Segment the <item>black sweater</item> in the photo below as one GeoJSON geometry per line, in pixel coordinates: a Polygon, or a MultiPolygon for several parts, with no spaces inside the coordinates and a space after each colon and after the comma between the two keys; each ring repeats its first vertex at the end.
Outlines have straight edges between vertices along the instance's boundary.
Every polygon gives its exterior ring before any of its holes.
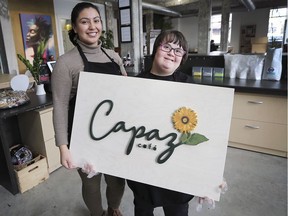
{"type": "MultiPolygon", "coordinates": [[[[190,201],[194,196],[187,194],[166,189],[146,184],[133,181],[127,180],[128,185],[133,192],[135,199],[141,200],[148,204],[149,204],[155,207],[162,206],[180,204],[184,204],[190,201]]],[[[162,80],[191,83],[191,77],[181,72],[178,71],[168,76],[159,76],[152,74],[149,72],[143,72],[138,75],[138,77],[145,78],[162,80]]]]}

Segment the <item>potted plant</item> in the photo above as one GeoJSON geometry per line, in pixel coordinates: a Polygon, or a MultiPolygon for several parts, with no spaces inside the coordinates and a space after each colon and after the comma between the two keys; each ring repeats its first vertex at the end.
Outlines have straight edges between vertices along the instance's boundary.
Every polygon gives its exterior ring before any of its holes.
{"type": "Polygon", "coordinates": [[[107,30],[109,31],[102,31],[102,36],[101,34],[100,39],[102,43],[102,47],[108,49],[112,49],[112,50],[114,49],[113,38],[113,34],[112,30],[107,30]]]}
{"type": "Polygon", "coordinates": [[[40,67],[43,61],[43,58],[42,58],[45,48],[45,42],[44,40],[40,42],[38,48],[37,46],[37,51],[34,56],[33,63],[32,65],[29,60],[24,57],[20,54],[17,54],[17,56],[21,62],[22,62],[31,73],[37,86],[36,85],[36,94],[38,95],[45,94],[44,87],[42,83],[41,85],[40,78],[40,67]],[[38,87],[39,89],[38,91],[37,89],[38,87]]]}

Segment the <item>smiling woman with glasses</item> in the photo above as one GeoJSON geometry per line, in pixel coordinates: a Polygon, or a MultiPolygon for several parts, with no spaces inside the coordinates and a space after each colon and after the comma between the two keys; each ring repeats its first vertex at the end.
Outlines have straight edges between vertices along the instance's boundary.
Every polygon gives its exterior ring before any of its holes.
{"type": "Polygon", "coordinates": [[[188,44],[184,36],[181,32],[173,30],[169,30],[171,31],[165,31],[159,34],[155,41],[153,48],[153,51],[151,57],[152,57],[152,61],[154,60],[156,53],[159,47],[162,51],[170,53],[170,47],[168,52],[168,46],[163,48],[163,45],[167,45],[168,44],[171,48],[179,48],[183,50],[184,52],[184,54],[179,55],[175,54],[175,50],[174,49],[174,54],[178,57],[182,57],[182,59],[180,65],[181,66],[187,60],[188,56],[188,44]]]}
{"type": "MultiPolygon", "coordinates": [[[[177,31],[166,31],[160,33],[156,39],[154,44],[152,56],[152,66],[150,69],[139,74],[138,77],[152,79],[181,82],[191,82],[191,77],[179,71],[180,66],[186,62],[188,54],[187,53],[188,46],[186,40],[181,32],[177,31]]],[[[154,207],[162,207],[166,216],[188,216],[188,209],[189,207],[188,202],[194,197],[191,195],[177,192],[166,189],[129,180],[126,180],[134,195],[134,216],[153,216],[154,207]]],[[[167,100],[173,100],[173,98],[167,96],[167,100]]]]}

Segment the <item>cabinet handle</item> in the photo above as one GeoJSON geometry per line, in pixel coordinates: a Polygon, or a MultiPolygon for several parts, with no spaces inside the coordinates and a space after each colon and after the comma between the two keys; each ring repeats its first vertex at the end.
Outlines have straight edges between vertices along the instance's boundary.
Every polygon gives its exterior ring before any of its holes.
{"type": "Polygon", "coordinates": [[[263,104],[263,102],[261,101],[248,101],[248,103],[257,104],[263,104]]]}
{"type": "Polygon", "coordinates": [[[260,129],[260,127],[258,126],[249,125],[245,125],[245,127],[253,129],[260,129]]]}

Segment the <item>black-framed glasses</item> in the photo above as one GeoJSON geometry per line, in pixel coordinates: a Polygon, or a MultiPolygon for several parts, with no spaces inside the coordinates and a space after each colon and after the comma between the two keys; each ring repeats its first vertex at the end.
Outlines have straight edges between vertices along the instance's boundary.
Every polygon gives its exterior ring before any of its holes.
{"type": "Polygon", "coordinates": [[[171,52],[169,51],[173,50],[175,55],[179,57],[183,57],[185,54],[187,52],[180,48],[172,48],[170,44],[160,44],[160,47],[162,51],[167,52],[171,52]]]}

